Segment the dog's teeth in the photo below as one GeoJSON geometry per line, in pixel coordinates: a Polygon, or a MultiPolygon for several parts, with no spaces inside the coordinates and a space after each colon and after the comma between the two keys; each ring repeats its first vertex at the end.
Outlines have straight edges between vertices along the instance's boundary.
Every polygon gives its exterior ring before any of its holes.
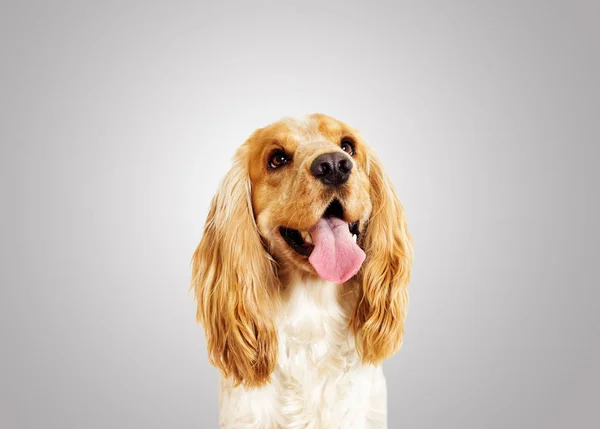
{"type": "Polygon", "coordinates": [[[311,244],[314,242],[312,242],[312,238],[310,234],[311,233],[309,233],[305,231],[301,231],[301,235],[304,241],[311,244]]]}
{"type": "Polygon", "coordinates": [[[357,241],[357,236],[358,235],[354,234],[353,233],[352,238],[355,244],[357,241]]]}

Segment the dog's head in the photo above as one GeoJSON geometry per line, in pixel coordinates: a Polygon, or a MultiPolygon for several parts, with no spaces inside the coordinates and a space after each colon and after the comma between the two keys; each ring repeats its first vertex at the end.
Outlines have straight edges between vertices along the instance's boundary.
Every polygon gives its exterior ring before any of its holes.
{"type": "Polygon", "coordinates": [[[276,363],[277,341],[274,317],[282,287],[292,278],[320,278],[334,283],[355,282],[359,293],[349,324],[356,337],[356,344],[364,363],[377,363],[394,353],[401,344],[408,297],[407,289],[412,261],[412,242],[406,226],[404,211],[380,161],[358,131],[337,120],[323,114],[314,114],[300,120],[286,119],[255,131],[236,153],[232,167],[223,180],[212,202],[202,239],[193,257],[193,286],[198,304],[198,318],[205,329],[211,362],[236,382],[251,386],[261,385],[267,380],[276,363]]]}

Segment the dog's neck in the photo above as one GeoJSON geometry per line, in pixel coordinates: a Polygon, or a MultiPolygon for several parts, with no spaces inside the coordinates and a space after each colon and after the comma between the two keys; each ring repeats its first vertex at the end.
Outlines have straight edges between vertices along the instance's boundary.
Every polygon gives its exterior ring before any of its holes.
{"type": "Polygon", "coordinates": [[[339,372],[359,363],[354,344],[354,339],[349,330],[349,318],[355,301],[352,284],[336,284],[317,279],[303,279],[296,277],[291,280],[282,291],[282,305],[277,322],[279,341],[279,355],[278,366],[283,372],[288,374],[300,371],[317,376],[320,371],[339,372]]]}
{"type": "MultiPolygon", "coordinates": [[[[281,285],[280,294],[281,302],[280,317],[284,317],[288,321],[304,318],[310,319],[327,314],[334,315],[348,319],[356,304],[358,296],[358,288],[356,282],[352,280],[341,284],[332,283],[314,276],[302,275],[292,272],[280,278],[281,285]]],[[[285,323],[282,319],[278,321],[285,323]]]]}
{"type": "Polygon", "coordinates": [[[322,337],[324,329],[322,325],[325,320],[340,323],[347,318],[342,309],[340,291],[342,286],[321,280],[304,279],[296,278],[282,290],[282,310],[280,314],[279,326],[283,326],[288,335],[301,335],[306,342],[317,341],[322,337]]]}

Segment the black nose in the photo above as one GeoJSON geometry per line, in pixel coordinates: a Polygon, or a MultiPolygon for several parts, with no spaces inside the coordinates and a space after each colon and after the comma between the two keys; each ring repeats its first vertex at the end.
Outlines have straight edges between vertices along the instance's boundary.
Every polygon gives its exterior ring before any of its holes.
{"type": "Polygon", "coordinates": [[[337,186],[343,184],[348,180],[353,164],[351,160],[345,154],[338,152],[332,152],[323,154],[314,159],[311,165],[311,174],[325,184],[331,186],[337,186]]]}

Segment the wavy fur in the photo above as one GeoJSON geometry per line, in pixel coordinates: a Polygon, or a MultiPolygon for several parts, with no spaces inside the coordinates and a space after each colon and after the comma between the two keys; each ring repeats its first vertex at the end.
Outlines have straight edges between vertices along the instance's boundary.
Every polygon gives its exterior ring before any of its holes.
{"type": "Polygon", "coordinates": [[[357,337],[357,347],[365,363],[376,364],[389,357],[400,348],[403,339],[404,327],[408,304],[408,286],[413,258],[413,250],[412,239],[408,231],[405,213],[394,188],[377,155],[371,151],[369,155],[369,175],[371,186],[371,198],[373,209],[367,228],[364,240],[364,248],[367,255],[366,261],[359,273],[360,291],[361,297],[351,320],[351,326],[357,337]]]}
{"type": "Polygon", "coordinates": [[[246,150],[244,146],[237,151],[231,170],[227,173],[211,203],[202,238],[194,254],[192,264],[193,279],[192,284],[197,302],[197,319],[204,326],[210,362],[221,370],[225,377],[231,377],[237,384],[242,383],[248,386],[258,386],[264,384],[273,370],[276,362],[277,340],[273,319],[277,280],[274,272],[273,261],[263,247],[252,213],[251,198],[251,185],[248,175],[246,150]]]}

